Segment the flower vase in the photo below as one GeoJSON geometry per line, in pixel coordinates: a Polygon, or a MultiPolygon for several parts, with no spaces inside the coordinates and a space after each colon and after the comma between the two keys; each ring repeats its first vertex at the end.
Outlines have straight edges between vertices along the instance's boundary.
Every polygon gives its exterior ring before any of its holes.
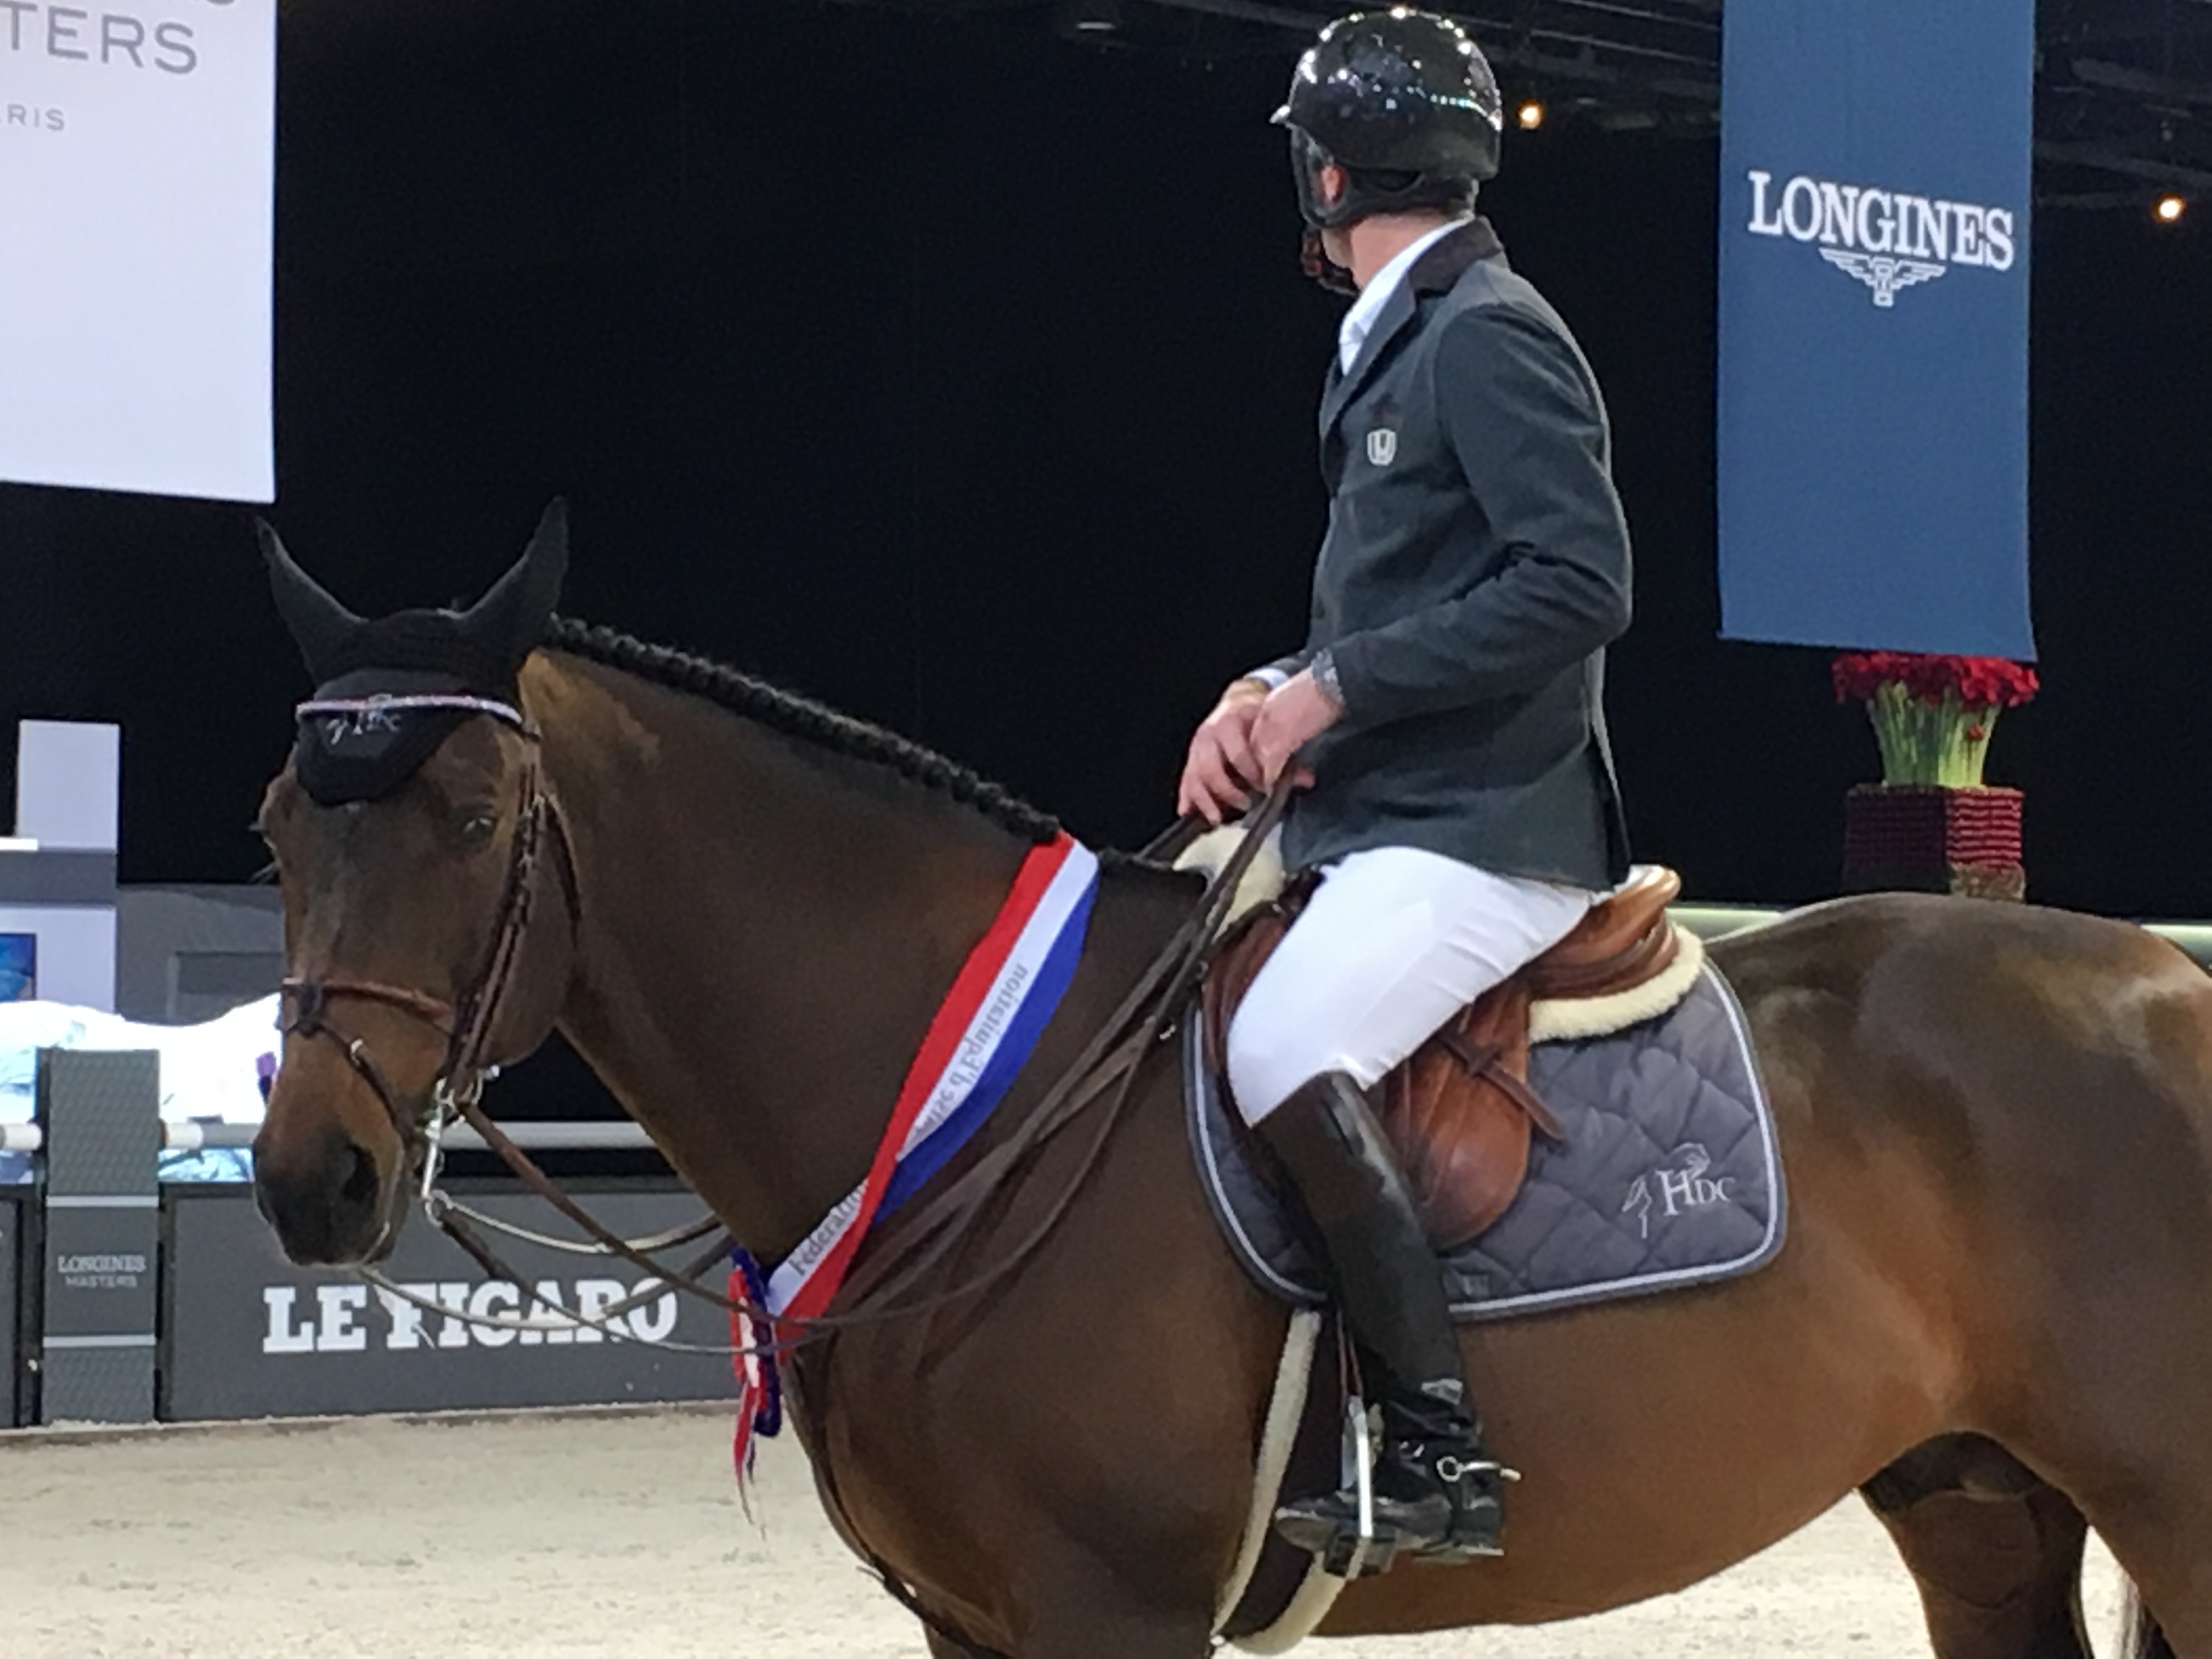
{"type": "Polygon", "coordinates": [[[1999,712],[2030,702],[2039,687],[2034,669],[2000,659],[1875,651],[1844,653],[1835,659],[1832,670],[1838,701],[1863,704],[1879,744],[1883,782],[1854,787],[1847,797],[1843,887],[1847,893],[1898,889],[2020,902],[2025,897],[2021,792],[1982,783],[1990,734],[1999,712]]]}
{"type": "Polygon", "coordinates": [[[2025,898],[2026,881],[2022,856],[2022,794],[2013,788],[1888,783],[1856,786],[1847,795],[1843,884],[1844,892],[1906,890],[2018,902],[2025,898]]]}

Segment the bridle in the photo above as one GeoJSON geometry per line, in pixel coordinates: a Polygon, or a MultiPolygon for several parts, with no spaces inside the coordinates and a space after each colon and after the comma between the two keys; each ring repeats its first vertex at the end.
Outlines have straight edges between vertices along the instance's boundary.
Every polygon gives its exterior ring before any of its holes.
{"type": "MultiPolygon", "coordinates": [[[[404,1161],[419,1163],[419,1198],[435,1224],[496,1276],[512,1277],[461,1222],[455,1205],[440,1188],[445,1130],[465,1121],[522,1173],[546,1179],[480,1109],[484,1084],[498,1069],[486,1056],[530,927],[537,877],[552,844],[567,869],[556,872],[573,939],[580,921],[574,859],[558,802],[544,780],[542,732],[513,703],[458,694],[314,700],[299,705],[298,718],[377,719],[399,711],[453,712],[488,715],[519,733],[528,747],[505,878],[489,946],[474,975],[452,1002],[414,988],[353,977],[288,976],[282,984],[280,1034],[330,1040],[380,1103],[402,1143],[404,1161]],[[342,999],[391,1007],[437,1032],[445,1041],[444,1056],[420,1109],[406,1108],[364,1039],[332,1022],[332,1005],[342,999]]],[[[678,1229],[684,1239],[700,1236],[697,1230],[678,1229]]]]}
{"type": "MultiPolygon", "coordinates": [[[[528,745],[507,872],[490,945],[473,978],[451,1003],[418,989],[363,979],[289,976],[283,981],[281,1034],[331,1039],[380,1102],[408,1151],[434,1152],[443,1129],[476,1107],[492,1068],[484,1062],[488,1044],[515,970],[531,917],[534,879],[544,860],[549,827],[566,844],[557,805],[544,780],[541,732],[512,704],[472,696],[422,696],[309,701],[298,706],[298,717],[377,715],[403,710],[459,711],[488,715],[514,729],[528,745]],[[340,998],[390,1006],[433,1029],[447,1040],[444,1055],[422,1109],[406,1110],[363,1040],[331,1024],[331,1004],[340,998]]],[[[562,884],[572,930],[578,918],[573,866],[562,884]]]]}
{"type": "MultiPolygon", "coordinates": [[[[611,1340],[629,1340],[622,1316],[672,1289],[707,1300],[728,1314],[761,1317],[767,1313],[747,1297],[724,1295],[697,1282],[711,1269],[726,1262],[732,1242],[713,1213],[646,1238],[623,1239],[578,1205],[481,1109],[484,1085],[498,1070],[486,1057],[531,923],[536,878],[551,846],[566,868],[557,872],[572,941],[581,922],[574,856],[557,799],[544,779],[542,732],[514,704],[460,693],[311,700],[298,706],[296,715],[368,720],[412,711],[482,714],[513,729],[528,745],[507,872],[489,943],[475,975],[452,1002],[416,988],[359,978],[287,976],[282,986],[280,1034],[331,1040],[378,1100],[402,1142],[404,1163],[420,1163],[416,1196],[428,1218],[493,1278],[515,1285],[524,1301],[514,1317],[462,1311],[435,1303],[368,1265],[356,1271],[381,1293],[467,1323],[519,1331],[543,1331],[536,1307],[564,1325],[593,1328],[611,1340]],[[441,1188],[445,1132],[465,1122],[526,1186],[580,1229],[592,1243],[580,1243],[525,1229],[463,1204],[441,1188]],[[623,1259],[653,1276],[631,1296],[592,1312],[562,1306],[501,1259],[477,1230],[479,1225],[558,1251],[623,1259]],[[421,1109],[407,1109],[363,1038],[331,1022],[331,1005],[343,999],[394,1008],[444,1037],[445,1053],[421,1109]],[[655,1255],[711,1237],[714,1240],[696,1259],[673,1267],[655,1255]]],[[[750,1345],[703,1346],[659,1339],[655,1348],[727,1353],[748,1352],[750,1345]]],[[[379,1249],[398,1224],[395,1213],[385,1220],[379,1249]]]]}

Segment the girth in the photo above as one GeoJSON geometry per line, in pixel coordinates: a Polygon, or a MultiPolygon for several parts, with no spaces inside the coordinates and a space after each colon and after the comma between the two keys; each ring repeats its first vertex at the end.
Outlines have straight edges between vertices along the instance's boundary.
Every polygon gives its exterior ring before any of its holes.
{"type": "MultiPolygon", "coordinates": [[[[1442,1251],[1479,1236],[1510,1206],[1525,1179],[1534,1134],[1564,1141],[1565,1131],[1528,1085],[1530,1010],[1534,1002],[1608,997],[1642,986],[1674,965],[1680,943],[1666,912],[1682,886],[1677,873],[1655,866],[1597,903],[1565,939],[1463,1010],[1370,1093],[1374,1106],[1408,1176],[1431,1241],[1442,1251]]],[[[1304,878],[1247,915],[1218,947],[1202,991],[1211,1064],[1225,1075],[1225,1039],[1230,1023],[1254,980],[1310,898],[1315,884],[1304,878]]]]}

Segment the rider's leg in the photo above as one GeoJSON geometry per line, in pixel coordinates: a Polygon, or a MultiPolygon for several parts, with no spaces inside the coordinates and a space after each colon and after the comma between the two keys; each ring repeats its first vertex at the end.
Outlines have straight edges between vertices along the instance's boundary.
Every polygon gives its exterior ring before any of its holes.
{"type": "MultiPolygon", "coordinates": [[[[1279,1158],[1320,1234],[1340,1306],[1370,1363],[1388,1441],[1376,1473],[1377,1536],[1391,1546],[1452,1556],[1495,1553],[1499,1521],[1497,1465],[1483,1450],[1436,1265],[1399,1166],[1362,1096],[1462,1007],[1566,934],[1589,907],[1589,893],[1492,876],[1430,854],[1395,848],[1353,855],[1334,868],[1249,993],[1229,1035],[1228,1065],[1237,1104],[1279,1158]]],[[[1357,1494],[1343,1491],[1286,1504],[1278,1524],[1291,1540],[1321,1553],[1358,1523],[1357,1494]]]]}
{"type": "MultiPolygon", "coordinates": [[[[1401,1550],[1455,1557],[1497,1553],[1502,1521],[1500,1468],[1483,1445],[1437,1265],[1395,1160],[1358,1089],[1340,1071],[1308,1083],[1261,1122],[1259,1130],[1296,1187],[1328,1258],[1333,1291],[1362,1351],[1367,1388],[1381,1407],[1383,1437],[1373,1474],[1371,1516],[1379,1566],[1401,1550]]],[[[1276,1515],[1276,1528],[1289,1541],[1328,1559],[1359,1532],[1360,1505],[1356,1488],[1288,1495],[1276,1515]]]]}
{"type": "Polygon", "coordinates": [[[1374,1086],[1462,1008],[1564,938],[1584,915],[1596,896],[1577,888],[1496,875],[1420,849],[1387,848],[1352,854],[1329,867],[1310,902],[1251,985],[1228,1036],[1228,1068],[1239,1109],[1255,1125],[1304,1083],[1329,1072],[1345,1072],[1363,1089],[1374,1086]]]}

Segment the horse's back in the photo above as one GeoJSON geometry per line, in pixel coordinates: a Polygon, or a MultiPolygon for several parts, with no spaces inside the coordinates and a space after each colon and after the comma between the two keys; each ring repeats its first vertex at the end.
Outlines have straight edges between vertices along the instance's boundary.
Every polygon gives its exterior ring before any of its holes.
{"type": "Polygon", "coordinates": [[[1903,949],[1988,960],[2014,953],[2037,953],[2081,965],[2149,973],[2191,970],[2194,965],[2178,948],[2136,924],[2049,907],[1921,893],[1893,892],[1837,898],[1806,906],[1712,940],[1710,948],[1735,980],[1770,969],[1772,964],[1813,956],[1863,961],[1903,949]]]}
{"type": "Polygon", "coordinates": [[[1759,1027],[1787,1028],[1792,1014],[1820,1010],[1847,1018],[1853,1035],[1873,1054],[1905,1063],[1917,1051],[1928,1064],[1974,1060],[2007,1066],[2030,1058],[2188,1068],[2212,1062],[2212,981],[2175,946],[2133,924],[2042,907],[1917,894],[1881,894],[1829,901],[1712,942],[1711,951],[1759,1027]]]}
{"type": "Polygon", "coordinates": [[[1847,1170],[1875,1231],[1912,1233],[1912,1258],[1979,1349],[1984,1381],[1994,1356],[2013,1387],[2053,1364],[2053,1345],[2118,1356],[2194,1331],[2212,1361],[2212,1297],[2202,1288],[2212,1259],[2212,981],[2173,945],[2129,924],[2035,907],[1896,894],[1834,902],[1718,943],[1714,955],[1738,988],[1784,1115],[1785,1163],[1794,1138],[1808,1164],[1847,1170]]]}

